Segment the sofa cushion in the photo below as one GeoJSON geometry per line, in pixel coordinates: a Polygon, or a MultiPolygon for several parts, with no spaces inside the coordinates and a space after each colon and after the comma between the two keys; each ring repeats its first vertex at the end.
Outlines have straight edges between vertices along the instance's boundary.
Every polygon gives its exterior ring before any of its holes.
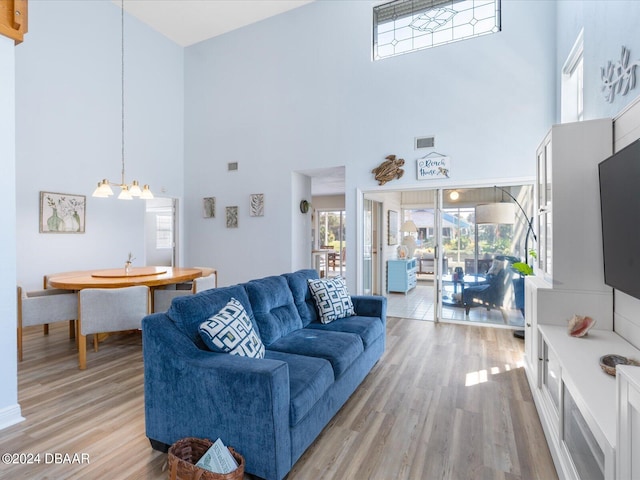
{"type": "Polygon", "coordinates": [[[351,333],[359,335],[362,340],[365,349],[367,348],[381,336],[385,334],[383,323],[380,318],[354,315],[353,316],[336,320],[328,324],[323,324],[319,322],[314,322],[308,325],[307,328],[351,333]]]}
{"type": "Polygon", "coordinates": [[[318,317],[314,300],[309,289],[308,280],[310,279],[314,280],[319,278],[318,272],[313,269],[304,269],[292,273],[282,274],[287,280],[290,289],[297,309],[301,318],[303,326],[306,326],[313,322],[318,320],[318,317]]]}
{"type": "MultiPolygon", "coordinates": [[[[256,324],[253,318],[253,314],[250,303],[245,290],[241,285],[206,290],[194,295],[188,295],[175,298],[167,312],[167,314],[178,327],[182,331],[195,343],[201,347],[205,347],[199,333],[199,328],[202,323],[211,316],[216,314],[233,298],[239,301],[243,306],[256,329],[256,324]]],[[[259,329],[257,329],[258,334],[260,334],[259,329]]]]}
{"type": "Polygon", "coordinates": [[[288,364],[289,372],[290,403],[289,418],[291,427],[298,424],[322,397],[334,381],[334,375],[330,362],[322,358],[298,355],[289,353],[267,350],[265,358],[283,361],[288,364]]]}
{"type": "Polygon", "coordinates": [[[354,314],[354,308],[344,280],[340,277],[329,279],[308,280],[308,285],[315,302],[318,312],[319,318],[322,323],[328,323],[334,320],[350,316],[354,314]]]}
{"type": "Polygon", "coordinates": [[[264,358],[265,347],[253,328],[252,323],[241,303],[233,297],[224,308],[201,324],[199,328],[201,336],[204,342],[212,351],[256,358],[264,358]]]}
{"type": "Polygon", "coordinates": [[[331,363],[335,378],[339,379],[355,360],[364,350],[360,336],[350,333],[304,328],[290,333],[267,347],[271,350],[326,359],[331,363]]]}
{"type": "Polygon", "coordinates": [[[244,284],[252,309],[254,317],[259,329],[260,336],[265,345],[268,346],[282,337],[295,330],[302,328],[302,321],[295,305],[291,291],[285,278],[281,276],[271,276],[244,284]]]}

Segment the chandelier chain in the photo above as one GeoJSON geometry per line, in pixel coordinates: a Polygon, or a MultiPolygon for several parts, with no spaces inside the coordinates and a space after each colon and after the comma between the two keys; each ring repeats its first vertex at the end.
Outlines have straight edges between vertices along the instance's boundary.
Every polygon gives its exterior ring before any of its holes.
{"type": "Polygon", "coordinates": [[[121,0],[121,138],[122,142],[121,147],[121,154],[122,170],[121,175],[122,179],[121,183],[125,185],[125,121],[124,117],[125,101],[125,89],[124,66],[124,0],[121,0]]]}
{"type": "Polygon", "coordinates": [[[125,182],[125,44],[124,46],[125,38],[124,25],[125,21],[124,4],[124,0],[121,0],[121,17],[120,21],[121,27],[121,47],[120,51],[121,55],[121,81],[120,83],[121,89],[121,176],[120,183],[111,182],[105,178],[99,183],[91,196],[105,198],[113,195],[112,185],[121,189],[117,199],[130,200],[134,197],[138,197],[146,200],[154,198],[152,193],[148,184],[144,184],[142,188],[137,180],[133,180],[130,186],[125,182]]]}

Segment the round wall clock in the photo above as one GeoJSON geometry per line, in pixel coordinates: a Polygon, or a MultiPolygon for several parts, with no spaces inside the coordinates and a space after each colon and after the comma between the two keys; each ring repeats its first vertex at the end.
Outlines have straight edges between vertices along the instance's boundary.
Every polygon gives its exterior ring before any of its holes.
{"type": "Polygon", "coordinates": [[[302,200],[300,203],[300,211],[304,214],[308,213],[310,205],[308,201],[306,200],[302,200]]]}

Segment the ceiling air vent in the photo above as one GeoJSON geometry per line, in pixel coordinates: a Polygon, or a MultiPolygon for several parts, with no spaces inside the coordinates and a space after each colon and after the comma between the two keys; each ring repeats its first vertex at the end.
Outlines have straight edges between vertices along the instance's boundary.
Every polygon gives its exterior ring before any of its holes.
{"type": "Polygon", "coordinates": [[[228,171],[237,171],[238,169],[238,162],[232,162],[228,163],[228,171]]]}
{"type": "Polygon", "coordinates": [[[431,136],[427,137],[416,137],[415,140],[415,149],[429,148],[433,148],[435,145],[435,137],[431,136]]]}

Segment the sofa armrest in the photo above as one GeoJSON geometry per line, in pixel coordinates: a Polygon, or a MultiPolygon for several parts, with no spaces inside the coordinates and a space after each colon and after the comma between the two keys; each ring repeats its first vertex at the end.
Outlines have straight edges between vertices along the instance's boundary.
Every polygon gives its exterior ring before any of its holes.
{"type": "Polygon", "coordinates": [[[386,326],[387,299],[383,296],[369,295],[355,295],[351,297],[356,314],[362,316],[379,317],[386,326]]]}
{"type": "Polygon", "coordinates": [[[255,359],[200,350],[165,314],[154,314],[144,318],[142,323],[145,382],[145,416],[147,437],[169,445],[183,437],[196,437],[214,440],[219,437],[228,445],[232,446],[246,458],[246,470],[264,478],[282,478],[291,467],[291,449],[289,429],[289,406],[290,402],[289,371],[286,362],[269,359],[255,359]]]}

